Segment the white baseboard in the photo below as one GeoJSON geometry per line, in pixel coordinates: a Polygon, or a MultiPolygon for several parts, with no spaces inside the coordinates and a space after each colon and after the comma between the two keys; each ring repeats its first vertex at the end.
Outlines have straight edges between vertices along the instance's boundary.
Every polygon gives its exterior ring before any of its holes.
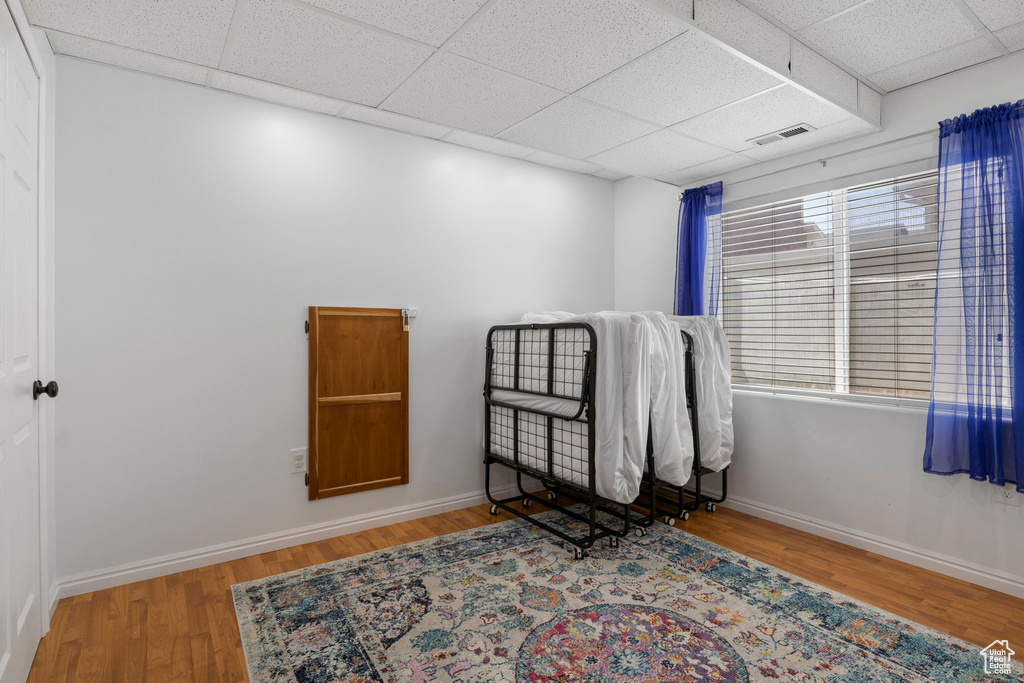
{"type": "MultiPolygon", "coordinates": [[[[52,585],[48,595],[51,616],[59,599],[197,568],[373,528],[459,509],[487,502],[483,491],[470,493],[387,510],[165,556],[64,578],[52,585]]],[[[1018,597],[1024,598],[1024,578],[977,564],[740,497],[730,495],[722,506],[817,535],[1018,597]]],[[[499,497],[514,495],[515,487],[510,486],[494,492],[499,497]]],[[[718,491],[706,489],[706,494],[718,497],[718,491]]]]}
{"type": "MultiPolygon", "coordinates": [[[[971,562],[825,521],[740,497],[731,496],[721,505],[747,514],[778,523],[910,564],[1018,597],[1024,598],[1024,577],[988,568],[971,562]]],[[[717,496],[717,492],[707,492],[717,496]]]]}
{"type": "MultiPolygon", "coordinates": [[[[377,527],[415,519],[485,503],[487,499],[484,491],[470,493],[338,520],[159,557],[59,579],[51,596],[51,614],[59,599],[237,559],[377,527]]],[[[492,491],[497,498],[515,495],[515,485],[492,491]]]]}

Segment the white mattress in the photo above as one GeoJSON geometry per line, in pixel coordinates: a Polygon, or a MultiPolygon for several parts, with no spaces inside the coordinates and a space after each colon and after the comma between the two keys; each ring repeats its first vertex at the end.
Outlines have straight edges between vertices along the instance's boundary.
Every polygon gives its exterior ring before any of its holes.
{"type": "Polygon", "coordinates": [[[510,404],[523,409],[553,413],[564,418],[574,418],[580,410],[580,402],[556,397],[518,392],[513,390],[493,389],[490,396],[493,401],[510,404]]]}
{"type": "MultiPolygon", "coordinates": [[[[574,322],[587,323],[593,327],[597,340],[597,394],[592,400],[597,430],[595,435],[596,491],[601,496],[620,503],[630,503],[638,496],[643,472],[650,415],[649,410],[651,371],[649,357],[652,344],[650,326],[644,316],[628,313],[612,312],[572,315],[562,312],[524,314],[522,323],[574,322]]],[[[567,448],[573,448],[574,435],[569,435],[567,448]]],[[[576,368],[564,368],[562,372],[571,372],[576,368]]],[[[546,375],[546,367],[537,374],[546,375]]],[[[578,423],[565,423],[558,428],[578,423]]]]}
{"type": "MultiPolygon", "coordinates": [[[[523,323],[584,322],[595,329],[598,352],[597,395],[590,401],[596,416],[596,491],[603,497],[626,504],[637,498],[645,464],[648,424],[654,448],[657,478],[682,487],[690,477],[694,458],[691,425],[685,397],[685,347],[678,330],[687,331],[694,340],[701,465],[717,472],[730,464],[733,447],[731,376],[728,344],[718,320],[712,316],[668,317],[656,312],[634,313],[607,312],[579,315],[562,312],[542,312],[523,315],[523,323]]],[[[521,330],[520,335],[520,390],[543,392],[550,391],[565,396],[580,396],[584,362],[580,353],[555,356],[553,380],[548,380],[548,330],[521,330]]],[[[492,453],[513,458],[512,439],[518,440],[520,462],[543,472],[548,472],[547,417],[522,411],[517,431],[513,429],[512,410],[496,407],[492,411],[492,453]]],[[[587,487],[587,423],[557,419],[552,424],[553,475],[587,487]]],[[[509,390],[493,377],[491,399],[527,410],[537,410],[573,418],[579,410],[579,401],[509,390]]],[[[556,330],[556,344],[572,349],[572,339],[582,340],[582,331],[556,330]]],[[[493,343],[496,354],[514,354],[511,341],[493,343]]]]}
{"type": "Polygon", "coordinates": [[[729,345],[720,323],[715,316],[669,316],[669,320],[678,324],[680,328],[692,336],[694,345],[698,417],[701,457],[701,465],[715,471],[720,471],[730,464],[734,442],[732,414],[731,372],[729,345]]]}
{"type": "Polygon", "coordinates": [[[678,324],[669,320],[661,312],[641,312],[651,327],[653,341],[650,355],[651,373],[650,411],[651,419],[651,434],[657,478],[678,486],[684,486],[690,478],[694,456],[692,428],[686,402],[685,349],[678,324]]]}
{"type": "MultiPolygon", "coordinates": [[[[651,437],[653,446],[656,476],[662,480],[681,487],[690,479],[694,457],[692,427],[686,405],[685,386],[685,349],[678,325],[659,312],[646,311],[634,314],[642,317],[647,326],[650,343],[647,349],[650,380],[648,399],[651,437]]],[[[541,312],[524,315],[523,322],[546,323],[564,321],[574,316],[565,312],[541,312]]]]}

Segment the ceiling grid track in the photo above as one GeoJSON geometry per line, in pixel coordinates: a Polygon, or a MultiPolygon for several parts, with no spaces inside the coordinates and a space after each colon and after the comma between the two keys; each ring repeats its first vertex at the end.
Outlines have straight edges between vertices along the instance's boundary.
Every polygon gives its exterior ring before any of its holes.
{"type": "Polygon", "coordinates": [[[362,28],[366,30],[382,34],[403,42],[433,50],[439,49],[432,45],[417,40],[359,20],[352,17],[348,17],[319,6],[311,4],[302,0],[284,0],[298,7],[362,28]]]}
{"type": "Polygon", "coordinates": [[[876,0],[863,0],[832,14],[830,14],[815,21],[800,27],[797,31],[804,31],[819,24],[856,11],[873,2],[876,0]]]}
{"type": "Polygon", "coordinates": [[[686,33],[682,32],[650,50],[630,60],[613,70],[583,85],[564,97],[497,133],[495,137],[499,137],[525,123],[569,97],[577,97],[591,104],[640,122],[661,126],[655,122],[612,108],[590,99],[580,94],[585,89],[601,82],[628,67],[633,63],[657,53],[686,33]]]}
{"type": "MultiPolygon", "coordinates": [[[[248,11],[249,4],[249,0],[237,0],[223,50],[219,62],[217,70],[226,72],[230,72],[235,47],[237,43],[240,27],[248,11]]],[[[211,70],[208,75],[206,83],[207,87],[211,87],[213,78],[213,70],[211,70]]]]}
{"type": "MultiPolygon", "coordinates": [[[[787,33],[793,41],[799,42],[808,48],[820,53],[819,49],[812,45],[797,31],[785,25],[757,6],[749,0],[736,0],[748,9],[787,33]]],[[[887,91],[865,75],[832,56],[827,56],[829,60],[858,80],[868,85],[878,93],[884,95],[887,91]]],[[[792,41],[790,45],[790,68],[792,64],[792,41]]],[[[824,18],[829,19],[841,13],[824,18]]],[[[855,8],[866,3],[859,3],[855,8]]],[[[867,3],[874,0],[866,0],[867,3]]]]}
{"type": "MultiPolygon", "coordinates": [[[[782,69],[763,62],[746,48],[735,41],[720,35],[703,25],[697,17],[696,8],[700,0],[693,0],[694,19],[688,18],[677,9],[669,6],[660,0],[639,0],[640,2],[685,25],[711,40],[721,47],[759,68],[787,82],[816,97],[847,110],[850,114],[863,119],[863,113],[829,96],[819,85],[811,83],[793,73],[792,68],[793,63],[792,44],[795,39],[791,31],[778,26],[775,21],[765,17],[759,12],[753,10],[740,0],[731,0],[760,20],[785,33],[789,39],[789,70],[782,69]]],[[[822,55],[802,41],[797,41],[820,58],[844,72],[856,82],[862,80],[838,64],[830,58],[822,55]]],[[[878,122],[868,121],[877,128],[878,122]]]]}
{"type": "Polygon", "coordinates": [[[429,57],[378,104],[378,108],[384,108],[390,98],[406,83],[411,79],[440,54],[448,51],[448,46],[459,36],[467,30],[484,16],[499,0],[488,0],[464,23],[439,46],[435,50],[429,57]]]}
{"type": "Polygon", "coordinates": [[[964,16],[968,19],[980,36],[985,38],[987,42],[1002,55],[1010,54],[1010,51],[980,19],[974,11],[968,6],[964,0],[950,0],[964,16]]]}

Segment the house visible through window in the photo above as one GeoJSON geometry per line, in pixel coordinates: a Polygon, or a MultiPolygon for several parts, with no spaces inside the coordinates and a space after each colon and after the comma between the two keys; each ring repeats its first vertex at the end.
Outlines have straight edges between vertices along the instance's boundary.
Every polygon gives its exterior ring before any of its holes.
{"type": "Polygon", "coordinates": [[[731,344],[734,384],[914,399],[929,398],[937,249],[937,175],[934,171],[726,213],[722,217],[722,294],[721,319],[731,344]]]}

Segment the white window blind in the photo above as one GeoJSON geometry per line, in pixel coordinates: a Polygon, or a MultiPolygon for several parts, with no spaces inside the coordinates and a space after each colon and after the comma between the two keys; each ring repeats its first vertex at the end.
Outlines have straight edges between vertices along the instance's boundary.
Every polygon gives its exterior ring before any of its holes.
{"type": "Polygon", "coordinates": [[[933,171],[722,214],[722,303],[720,316],[731,345],[734,384],[908,399],[925,399],[929,397],[937,249],[937,173],[933,171]]]}

